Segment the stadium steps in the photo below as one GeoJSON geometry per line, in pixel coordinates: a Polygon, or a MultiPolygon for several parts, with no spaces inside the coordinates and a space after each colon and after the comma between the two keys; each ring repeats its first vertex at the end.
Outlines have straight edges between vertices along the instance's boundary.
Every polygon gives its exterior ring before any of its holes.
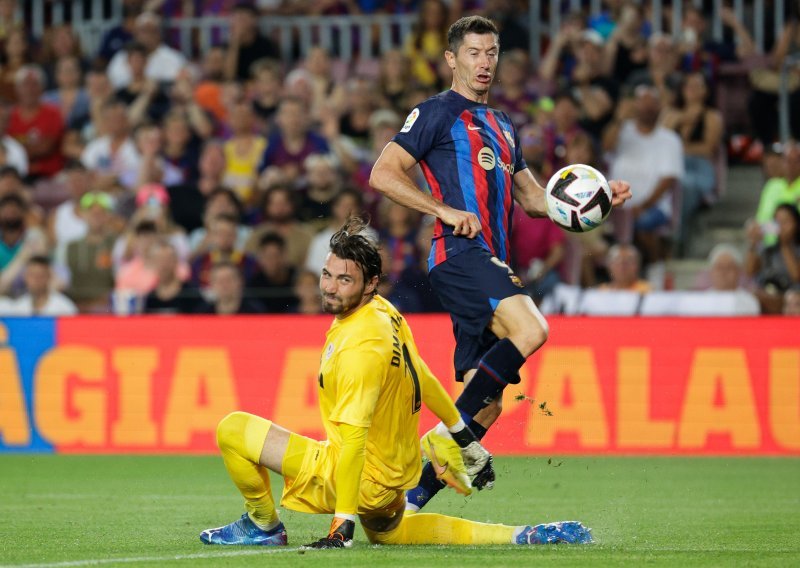
{"type": "Polygon", "coordinates": [[[692,288],[699,272],[706,268],[708,255],[714,245],[722,242],[732,244],[743,251],[746,247],[744,229],[745,221],[756,213],[761,188],[764,182],[762,172],[759,166],[747,165],[734,165],[729,168],[727,189],[725,193],[713,207],[701,213],[692,228],[690,245],[683,258],[677,258],[670,261],[668,268],[673,275],[675,289],[692,288]]]}

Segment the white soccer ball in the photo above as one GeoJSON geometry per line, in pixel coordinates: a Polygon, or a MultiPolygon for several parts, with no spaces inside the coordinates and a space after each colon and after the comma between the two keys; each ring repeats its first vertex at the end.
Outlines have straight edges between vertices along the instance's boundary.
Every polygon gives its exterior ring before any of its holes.
{"type": "Polygon", "coordinates": [[[606,179],[596,168],[582,164],[574,164],[562,168],[551,177],[546,187],[546,207],[549,218],[563,228],[572,232],[586,232],[598,227],[605,219],[611,211],[612,192],[606,179]]]}

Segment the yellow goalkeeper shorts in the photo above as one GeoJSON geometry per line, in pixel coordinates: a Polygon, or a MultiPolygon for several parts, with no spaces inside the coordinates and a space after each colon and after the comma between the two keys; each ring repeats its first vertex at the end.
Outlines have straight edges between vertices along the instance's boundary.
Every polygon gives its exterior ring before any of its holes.
{"type": "MultiPolygon", "coordinates": [[[[336,502],[335,473],[338,454],[327,441],[323,442],[292,433],[287,448],[282,464],[284,483],[281,505],[294,511],[318,514],[334,513],[336,502]]],[[[373,516],[392,515],[404,507],[404,491],[386,487],[369,479],[361,478],[358,514],[373,516]]]]}

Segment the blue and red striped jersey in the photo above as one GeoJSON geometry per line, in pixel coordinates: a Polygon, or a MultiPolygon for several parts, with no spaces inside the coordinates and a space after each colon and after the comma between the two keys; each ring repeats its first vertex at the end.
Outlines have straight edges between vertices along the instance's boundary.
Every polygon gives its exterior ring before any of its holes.
{"type": "Polygon", "coordinates": [[[513,210],[513,173],[528,168],[521,153],[517,134],[508,116],[504,113],[468,99],[450,89],[423,102],[410,113],[402,129],[393,139],[419,162],[433,197],[456,209],[473,212],[479,219],[483,230],[474,240],[452,234],[453,228],[436,220],[428,264],[429,269],[472,246],[481,246],[503,262],[508,262],[510,255],[510,234],[513,210]]]}

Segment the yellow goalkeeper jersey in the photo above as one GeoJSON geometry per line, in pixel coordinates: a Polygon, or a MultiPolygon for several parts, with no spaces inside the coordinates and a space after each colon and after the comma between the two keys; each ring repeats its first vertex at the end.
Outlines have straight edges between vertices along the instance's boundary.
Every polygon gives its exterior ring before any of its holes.
{"type": "Polygon", "coordinates": [[[336,319],[326,334],[318,378],[321,415],[330,444],[337,450],[342,447],[336,423],[369,428],[366,444],[366,460],[362,476],[388,488],[407,489],[414,487],[420,475],[421,461],[418,433],[419,413],[422,403],[422,372],[432,377],[429,369],[419,355],[410,330],[404,318],[390,302],[376,295],[373,300],[344,319],[336,319]]]}

